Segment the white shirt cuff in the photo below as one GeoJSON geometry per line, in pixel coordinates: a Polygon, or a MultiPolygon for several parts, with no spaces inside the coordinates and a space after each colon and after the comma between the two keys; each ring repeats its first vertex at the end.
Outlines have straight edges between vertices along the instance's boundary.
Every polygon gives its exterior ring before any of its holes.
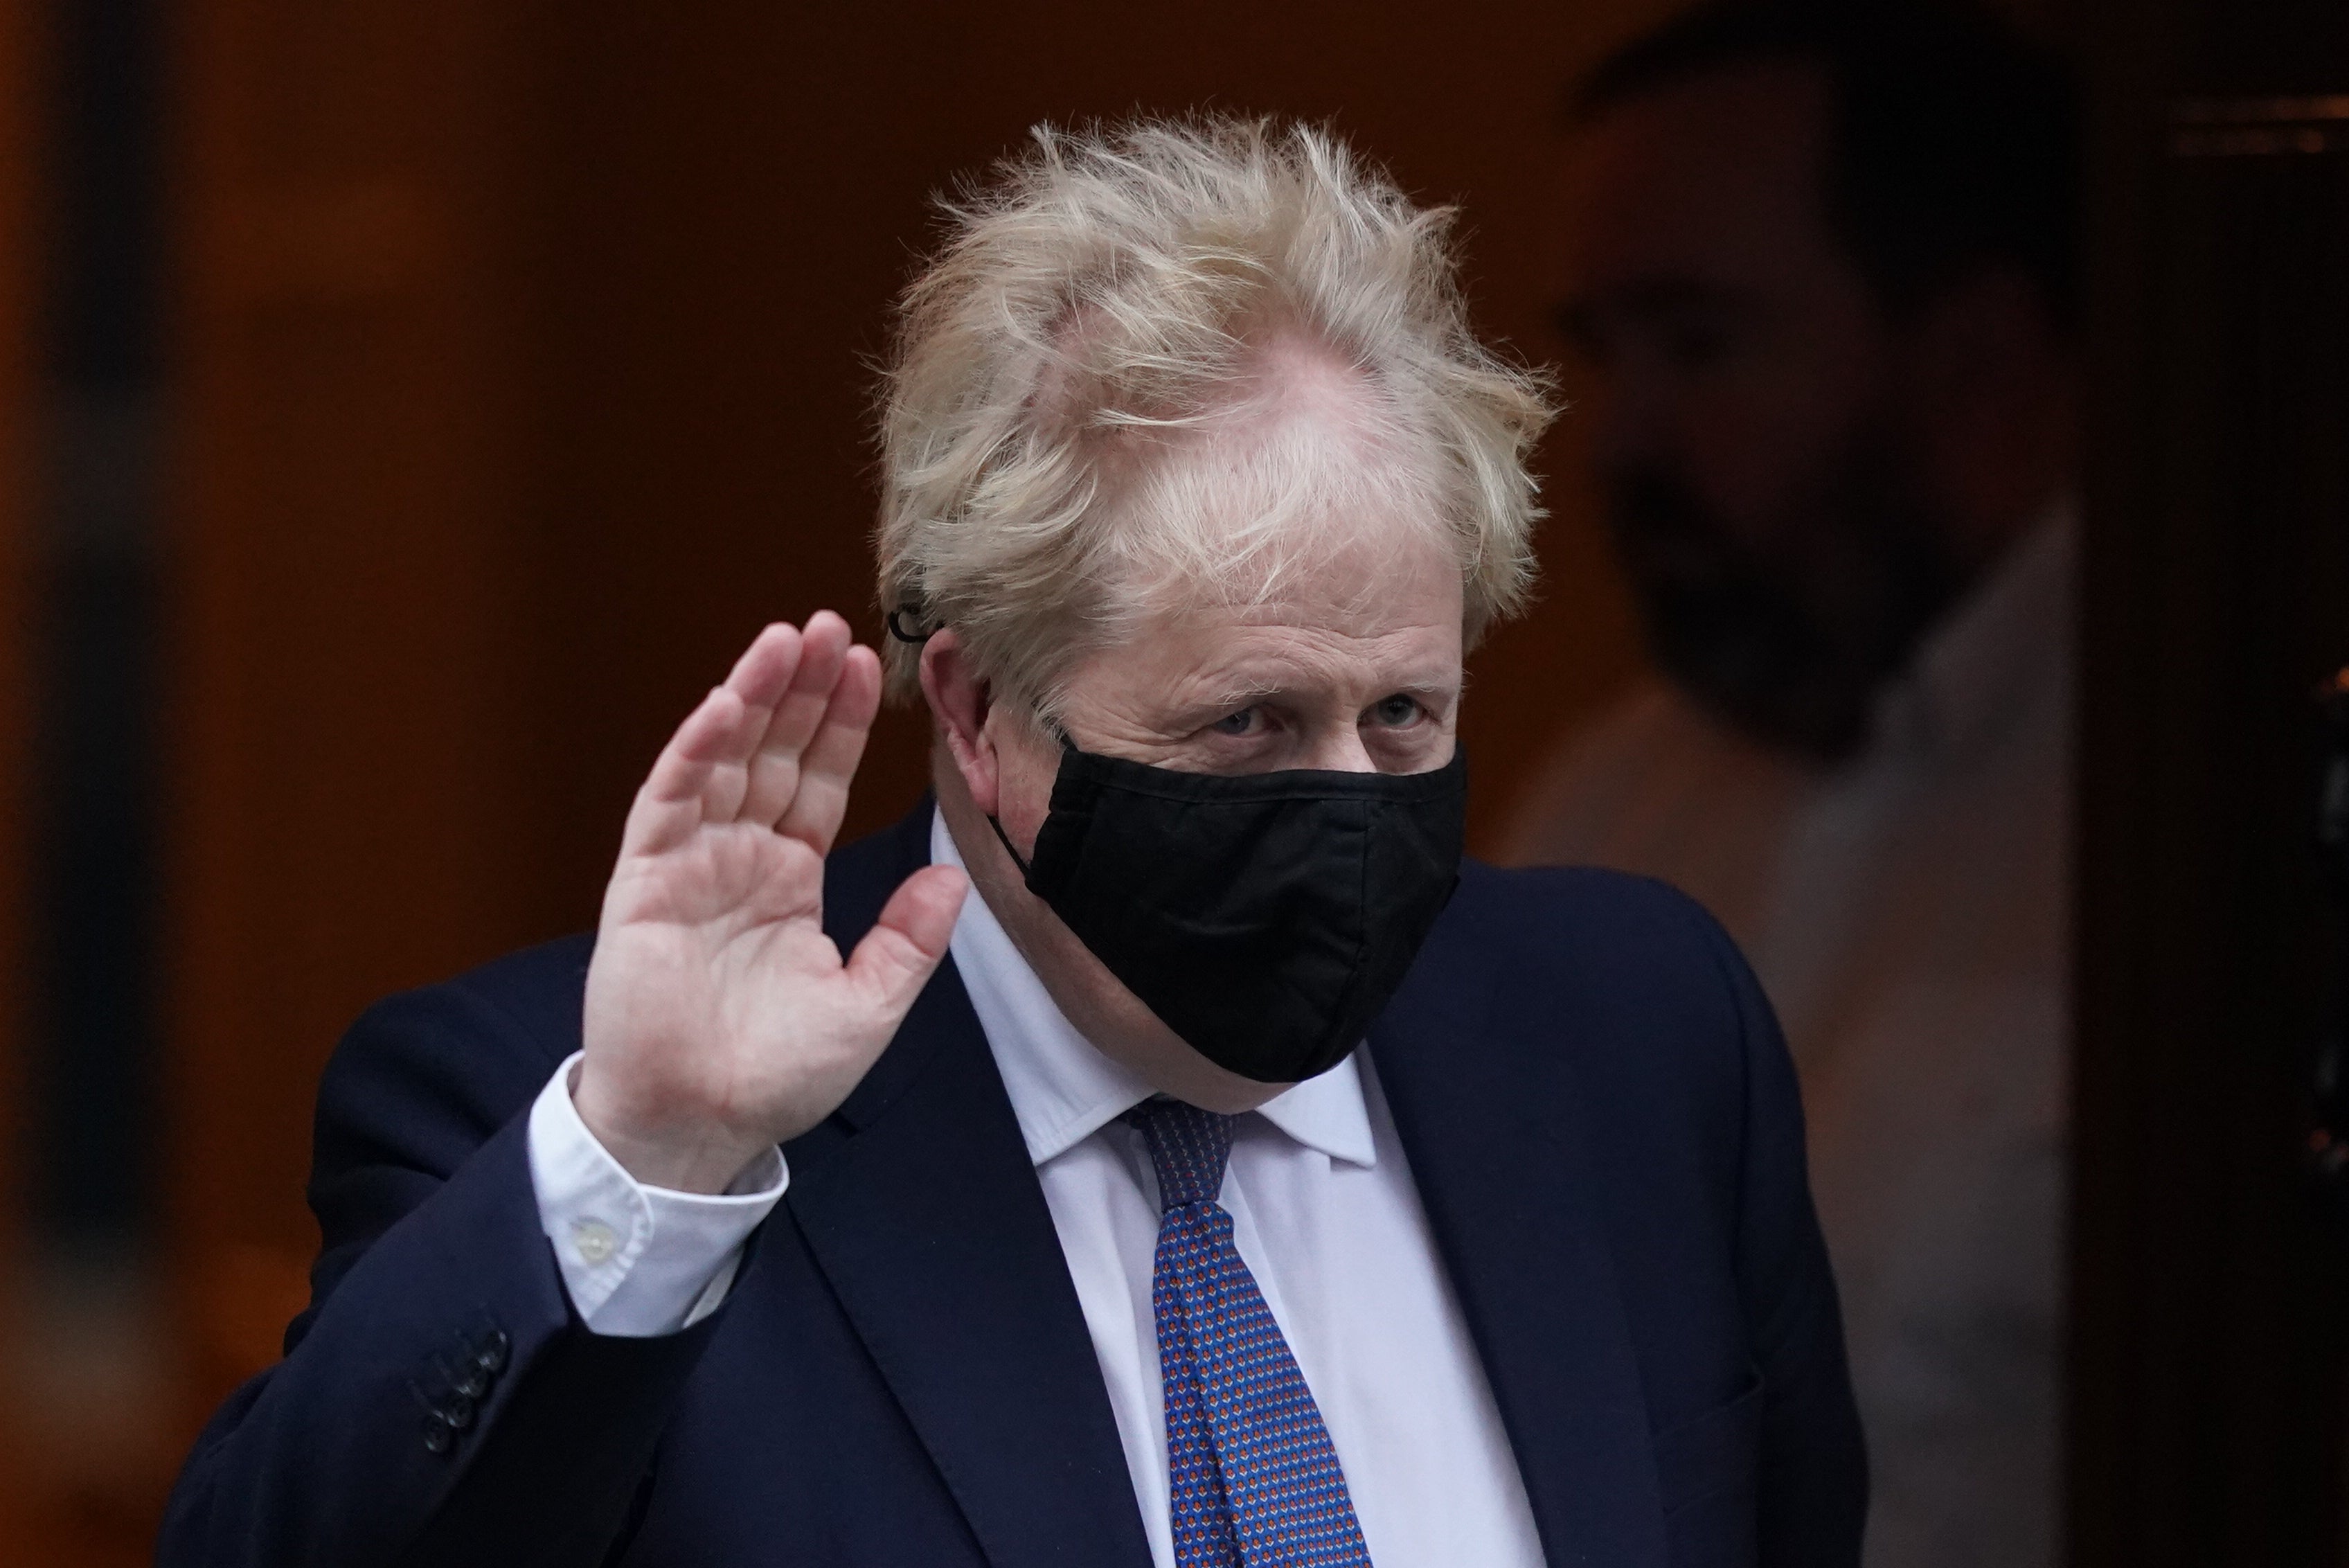
{"type": "Polygon", "coordinates": [[[641,1337],[674,1333],[713,1313],[728,1294],[747,1239],[783,1196],[789,1177],[781,1150],[771,1148],[740,1175],[724,1195],[696,1194],[642,1185],[601,1146],[578,1115],[570,1092],[584,1052],[564,1061],[542,1092],[529,1115],[528,1152],[543,1231],[550,1239],[569,1298],[590,1331],[600,1334],[641,1337]]]}

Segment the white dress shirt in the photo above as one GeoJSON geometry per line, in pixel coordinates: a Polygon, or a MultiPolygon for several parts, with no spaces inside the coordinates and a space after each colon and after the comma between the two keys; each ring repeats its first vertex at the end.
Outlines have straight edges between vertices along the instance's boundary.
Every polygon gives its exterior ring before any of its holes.
{"type": "Polygon", "coordinates": [[[1673,881],[1709,906],[1744,949],[1779,1014],[1802,1077],[1815,1194],[1839,1281],[1854,1380],[1868,1435],[1872,1477],[1867,1560],[1871,1568],[2045,1568],[2056,1561],[2062,1260],[2066,1165],[2075,522],[2058,508],[1926,639],[1911,674],[1882,692],[1871,741],[1835,770],[1814,770],[1741,738],[1671,687],[1654,682],[1568,746],[1516,824],[1512,859],[1611,865],[1673,881]]]}
{"type": "MultiPolygon", "coordinates": [[[[1401,1147],[1365,1054],[1358,1053],[1328,1074],[1287,1091],[1238,1122],[1220,1203],[1233,1216],[1236,1241],[1315,1397],[1346,1479],[1367,1548],[1379,1568],[1536,1568],[1543,1560],[1527,1499],[1475,1351],[1437,1255],[1401,1147]]],[[[1101,1369],[1156,1568],[1175,1568],[1152,1282],[1159,1215],[1154,1177],[1140,1135],[1118,1118],[1154,1092],[1138,1077],[1097,1052],[1068,1022],[980,897],[968,898],[952,938],[952,955],[999,1067],[1051,1214],[1101,1369]]],[[[543,1221],[581,1315],[596,1333],[660,1334],[709,1312],[722,1299],[745,1238],[782,1193],[781,1165],[746,1176],[740,1197],[698,1199],[639,1187],[598,1147],[569,1106],[567,1063],[533,1108],[529,1143],[543,1221]],[[612,1241],[581,1251],[582,1225],[604,1226],[612,1241]]],[[[963,864],[943,820],[933,819],[933,860],[963,864]]]]}
{"type": "Polygon", "coordinates": [[[542,1221],[574,1309],[591,1332],[638,1338],[677,1332],[713,1312],[727,1295],[747,1239],[780,1200],[788,1180],[781,1151],[773,1149],[738,1178],[726,1195],[700,1195],[642,1185],[601,1146],[578,1115],[570,1094],[581,1057],[576,1054],[559,1067],[533,1106],[528,1130],[529,1158],[542,1221]]]}
{"type": "MultiPolygon", "coordinates": [[[[1233,1217],[1236,1243],[1314,1396],[1345,1477],[1371,1560],[1381,1568],[1532,1568],[1543,1561],[1527,1500],[1474,1345],[1436,1253],[1406,1162],[1365,1053],[1358,1052],[1329,1073],[1288,1090],[1237,1122],[1220,1203],[1233,1217]]],[[[1140,1133],[1118,1118],[1154,1092],[1144,1081],[1095,1050],[1067,1020],[981,898],[968,898],[952,938],[952,955],[992,1049],[1055,1225],[1100,1365],[1157,1568],[1174,1568],[1165,1431],[1151,1284],[1160,1212],[1154,1175],[1140,1133]]],[[[963,863],[941,818],[932,826],[933,861],[963,863]]]]}

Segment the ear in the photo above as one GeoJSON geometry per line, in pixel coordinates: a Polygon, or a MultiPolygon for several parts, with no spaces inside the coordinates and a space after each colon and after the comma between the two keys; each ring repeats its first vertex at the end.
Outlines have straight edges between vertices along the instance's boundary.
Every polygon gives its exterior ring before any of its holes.
{"type": "Polygon", "coordinates": [[[1002,761],[988,724],[991,705],[988,685],[975,675],[952,628],[942,628],[933,632],[923,646],[919,666],[920,686],[945,744],[978,811],[989,816],[999,814],[1002,761]]]}

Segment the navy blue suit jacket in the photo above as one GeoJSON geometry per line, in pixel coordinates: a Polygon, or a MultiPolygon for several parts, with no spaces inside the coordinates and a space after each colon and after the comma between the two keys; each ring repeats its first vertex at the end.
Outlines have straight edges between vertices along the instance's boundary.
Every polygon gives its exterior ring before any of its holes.
{"type": "MultiPolygon", "coordinates": [[[[310,1200],[324,1232],[311,1305],[288,1329],[285,1361],[236,1393],[202,1436],[171,1499],[159,1560],[171,1566],[871,1564],[897,1568],[1148,1568],[1149,1553],[1112,1412],[1054,1228],[984,1036],[950,961],[931,981],[884,1055],[834,1116],[789,1147],[789,1195],[756,1235],[726,1306],[688,1331],[651,1340],[596,1337],[578,1324],[539,1225],[525,1144],[527,1109],[559,1062],[578,1048],[586,938],[529,950],[369,1010],[335,1053],[321,1086],[310,1200]]],[[[1796,1086],[1770,1012],[1730,943],[1692,903],[1659,885],[1596,871],[1501,872],[1472,865],[1369,1046],[1555,1568],[1857,1564],[1866,1481],[1833,1285],[1807,1192],[1796,1086]]],[[[927,808],[834,856],[827,869],[827,925],[845,950],[927,852],[927,808]]]]}

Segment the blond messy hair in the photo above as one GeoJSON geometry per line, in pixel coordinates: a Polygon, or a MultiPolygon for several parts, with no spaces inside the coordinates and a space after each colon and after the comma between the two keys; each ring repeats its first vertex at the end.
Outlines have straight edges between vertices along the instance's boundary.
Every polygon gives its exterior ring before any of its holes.
{"type": "MultiPolygon", "coordinates": [[[[903,296],[881,418],[883,496],[876,538],[880,608],[902,628],[954,627],[978,672],[1005,696],[1048,712],[1073,663],[1126,629],[1148,592],[1169,582],[1227,590],[1251,566],[1260,587],[1309,517],[1329,523],[1365,498],[1398,504],[1438,531],[1460,564],[1466,641],[1524,605],[1533,578],[1532,528],[1542,514],[1526,455],[1553,412],[1546,377],[1502,359],[1475,338],[1459,285],[1451,208],[1420,208],[1328,131],[1257,119],[1203,118],[1070,131],[1040,125],[1026,151],[943,203],[947,237],[903,296]],[[1366,414],[1339,451],[1289,438],[1233,456],[1231,432],[1249,406],[1268,337],[1298,335],[1341,363],[1362,390],[1366,414]],[[1226,449],[1213,471],[1247,488],[1238,504],[1210,505],[1190,454],[1207,442],[1226,449]]],[[[918,648],[893,639],[885,649],[892,694],[918,691],[918,648]]]]}

